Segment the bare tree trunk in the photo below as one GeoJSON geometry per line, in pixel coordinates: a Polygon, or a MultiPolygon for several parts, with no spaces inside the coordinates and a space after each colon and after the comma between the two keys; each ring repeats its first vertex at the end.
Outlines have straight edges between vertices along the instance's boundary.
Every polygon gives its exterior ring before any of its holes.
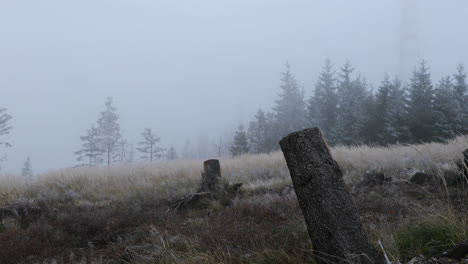
{"type": "Polygon", "coordinates": [[[383,256],[377,252],[370,242],[359,217],[356,205],[346,188],[341,171],[337,163],[333,159],[319,128],[312,128],[293,133],[282,139],[280,145],[285,157],[299,202],[313,245],[317,263],[385,263],[383,256]]]}
{"type": "Polygon", "coordinates": [[[151,141],[150,148],[150,162],[154,161],[153,160],[153,144],[151,141]]]}
{"type": "Polygon", "coordinates": [[[206,160],[203,164],[204,171],[202,173],[202,182],[197,192],[210,192],[215,193],[219,192],[220,187],[219,184],[219,180],[221,177],[221,173],[219,160],[215,159],[210,159],[212,160],[206,160]]]}

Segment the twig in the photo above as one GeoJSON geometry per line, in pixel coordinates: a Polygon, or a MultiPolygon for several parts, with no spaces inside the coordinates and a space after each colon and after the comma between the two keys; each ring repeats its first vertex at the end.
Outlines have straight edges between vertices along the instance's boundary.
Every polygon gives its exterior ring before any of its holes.
{"type": "Polygon", "coordinates": [[[378,240],[378,243],[382,250],[384,254],[385,259],[387,263],[388,264],[392,264],[388,257],[383,245],[384,244],[380,241],[382,240],[378,240]]]}

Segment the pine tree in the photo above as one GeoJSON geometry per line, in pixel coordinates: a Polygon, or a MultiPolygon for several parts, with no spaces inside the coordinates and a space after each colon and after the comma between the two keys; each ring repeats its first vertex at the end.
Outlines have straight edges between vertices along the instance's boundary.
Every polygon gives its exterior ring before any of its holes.
{"type": "MultiPolygon", "coordinates": [[[[294,131],[302,129],[305,127],[305,112],[304,92],[299,87],[296,80],[292,74],[290,68],[290,64],[286,62],[286,72],[281,73],[282,77],[280,86],[281,92],[278,99],[275,101],[276,105],[273,109],[275,119],[275,123],[273,127],[276,135],[275,140],[278,141],[282,137],[294,131]]],[[[279,148],[279,144],[275,144],[275,148],[279,148]]]]}
{"type": "Polygon", "coordinates": [[[24,163],[24,165],[22,169],[22,176],[23,176],[29,179],[33,177],[33,172],[30,159],[28,156],[26,160],[24,163]]]}
{"type": "Polygon", "coordinates": [[[256,115],[254,120],[249,123],[248,133],[248,137],[250,144],[250,148],[253,153],[267,153],[272,151],[275,147],[277,143],[275,139],[274,141],[272,138],[270,126],[271,120],[268,119],[267,116],[263,110],[259,109],[256,115]]]}
{"type": "Polygon", "coordinates": [[[155,145],[160,142],[160,138],[154,134],[153,133],[151,128],[145,128],[144,132],[142,133],[143,139],[143,141],[139,142],[138,145],[142,147],[137,148],[137,150],[141,152],[143,156],[141,157],[142,159],[151,161],[151,162],[155,159],[159,159],[163,157],[163,151],[165,150],[155,145]]]}
{"type": "Polygon", "coordinates": [[[358,144],[364,142],[363,131],[365,124],[366,117],[365,108],[365,103],[368,96],[366,81],[360,77],[355,80],[351,80],[351,75],[354,69],[348,59],[341,69],[337,93],[338,97],[337,122],[336,128],[337,134],[337,142],[345,144],[358,144]]]}
{"type": "Polygon", "coordinates": [[[336,82],[335,74],[331,61],[327,59],[317,82],[315,85],[314,95],[309,100],[307,106],[308,125],[312,127],[318,126],[322,131],[326,137],[329,143],[335,142],[336,133],[335,132],[337,106],[338,102],[336,82]]]}
{"type": "Polygon", "coordinates": [[[104,160],[102,159],[103,151],[101,148],[101,140],[98,129],[93,125],[87,132],[86,136],[81,136],[80,138],[82,142],[82,149],[74,153],[78,156],[77,160],[80,161],[89,160],[89,167],[99,164],[104,160]]]}
{"type": "Polygon", "coordinates": [[[459,64],[457,68],[457,72],[454,76],[454,88],[458,104],[461,108],[459,115],[460,115],[458,119],[460,122],[457,127],[461,130],[457,131],[462,134],[468,134],[468,93],[467,74],[464,69],[464,65],[459,64]]]}
{"type": "Polygon", "coordinates": [[[97,128],[99,133],[100,138],[101,148],[107,156],[107,165],[110,166],[111,160],[112,155],[117,151],[119,151],[119,141],[121,138],[120,130],[120,126],[118,122],[119,117],[116,112],[116,109],[113,105],[113,101],[112,97],[108,97],[105,106],[105,111],[101,112],[101,115],[97,122],[98,126],[97,128]]]}
{"type": "Polygon", "coordinates": [[[236,132],[234,137],[234,141],[230,149],[230,152],[232,156],[236,156],[248,153],[249,152],[249,148],[247,136],[244,130],[244,126],[241,124],[236,132]]]}
{"type": "Polygon", "coordinates": [[[462,120],[458,120],[463,116],[459,113],[462,113],[462,107],[459,103],[458,96],[458,91],[454,89],[452,82],[449,76],[447,76],[441,79],[435,90],[434,108],[435,126],[435,139],[438,141],[443,141],[457,136],[459,131],[461,131],[463,127],[459,126],[462,124],[462,120]]]}
{"type": "Polygon", "coordinates": [[[412,137],[415,142],[429,142],[436,139],[434,127],[435,123],[434,110],[434,89],[431,80],[431,76],[429,70],[429,68],[424,60],[420,64],[419,69],[415,70],[409,84],[409,102],[408,107],[409,123],[409,127],[412,137]]]}
{"type": "Polygon", "coordinates": [[[168,150],[167,153],[166,158],[169,160],[174,160],[178,159],[177,154],[174,147],[171,146],[168,150]]]}
{"type": "MultiPolygon", "coordinates": [[[[12,116],[6,113],[7,109],[3,108],[0,108],[0,136],[8,135],[10,132],[11,128],[8,124],[12,117],[12,116]]],[[[0,140],[0,146],[8,147],[12,146],[7,142],[4,142],[0,140]]]]}

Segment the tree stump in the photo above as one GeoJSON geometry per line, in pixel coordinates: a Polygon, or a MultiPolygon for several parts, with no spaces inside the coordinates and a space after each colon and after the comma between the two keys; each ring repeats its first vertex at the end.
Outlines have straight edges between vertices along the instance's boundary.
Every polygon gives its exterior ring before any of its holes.
{"type": "Polygon", "coordinates": [[[313,244],[315,256],[317,263],[385,263],[383,256],[373,247],[369,240],[358,214],[358,210],[346,188],[341,170],[332,156],[320,130],[316,128],[312,128],[293,133],[282,139],[280,145],[286,160],[303,215],[313,244]]]}
{"type": "Polygon", "coordinates": [[[221,177],[220,163],[219,160],[215,159],[209,159],[211,160],[206,160],[203,164],[204,171],[202,173],[202,181],[200,187],[197,192],[208,192],[217,193],[221,190],[220,189],[219,181],[221,177]]]}
{"type": "MultiPolygon", "coordinates": [[[[172,210],[199,209],[206,208],[210,203],[210,202],[218,199],[222,190],[220,184],[221,173],[219,160],[213,159],[207,160],[203,163],[204,170],[201,172],[202,176],[202,181],[199,188],[196,193],[191,194],[179,199],[172,202],[169,207],[168,212],[172,210]]],[[[239,191],[241,184],[233,185],[236,191],[239,191]]]]}

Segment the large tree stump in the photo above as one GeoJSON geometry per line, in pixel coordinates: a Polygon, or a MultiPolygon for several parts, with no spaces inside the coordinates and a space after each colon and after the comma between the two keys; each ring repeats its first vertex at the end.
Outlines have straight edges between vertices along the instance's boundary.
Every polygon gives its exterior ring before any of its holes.
{"type": "Polygon", "coordinates": [[[319,128],[312,128],[293,133],[282,139],[280,145],[286,160],[303,215],[311,238],[317,263],[385,263],[384,258],[372,245],[359,218],[357,208],[345,185],[342,173],[337,163],[333,159],[319,128]]]}
{"type": "Polygon", "coordinates": [[[221,177],[220,163],[219,160],[215,159],[209,159],[211,160],[206,160],[203,164],[204,171],[202,173],[202,181],[200,187],[197,192],[208,192],[217,193],[221,190],[220,189],[219,181],[221,177]]]}

